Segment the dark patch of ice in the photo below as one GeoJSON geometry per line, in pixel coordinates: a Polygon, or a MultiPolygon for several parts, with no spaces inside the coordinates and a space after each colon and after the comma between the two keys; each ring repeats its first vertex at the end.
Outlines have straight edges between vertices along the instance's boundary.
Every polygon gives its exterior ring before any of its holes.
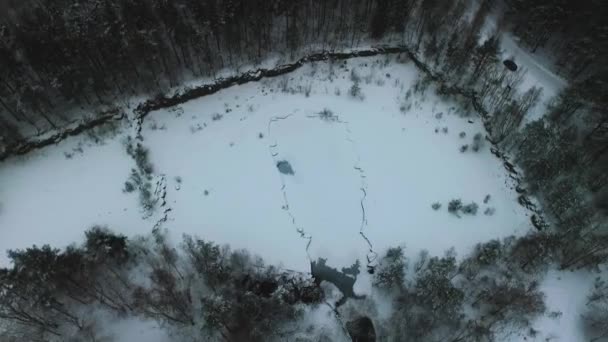
{"type": "Polygon", "coordinates": [[[294,175],[294,173],[293,169],[291,165],[288,161],[283,160],[276,163],[278,164],[276,165],[279,171],[283,174],[290,175],[294,175]]]}

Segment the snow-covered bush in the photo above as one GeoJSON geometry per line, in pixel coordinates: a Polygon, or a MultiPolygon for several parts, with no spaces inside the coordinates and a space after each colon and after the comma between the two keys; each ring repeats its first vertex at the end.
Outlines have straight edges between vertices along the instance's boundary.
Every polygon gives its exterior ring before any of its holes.
{"type": "Polygon", "coordinates": [[[454,199],[450,201],[448,205],[448,210],[449,212],[457,215],[458,211],[462,208],[463,205],[461,199],[454,199]]]}
{"type": "Polygon", "coordinates": [[[478,210],[478,206],[477,203],[473,202],[472,203],[462,206],[461,211],[463,214],[472,215],[476,215],[478,210]]]}
{"type": "Polygon", "coordinates": [[[353,68],[351,71],[350,76],[350,80],[354,83],[359,83],[361,81],[361,77],[358,75],[357,71],[353,68]]]}
{"type": "Polygon", "coordinates": [[[434,203],[433,203],[431,207],[432,207],[433,210],[439,210],[441,207],[441,203],[437,202],[436,202],[434,203]]]}
{"type": "Polygon", "coordinates": [[[483,137],[481,133],[476,133],[473,139],[472,147],[471,147],[474,152],[478,152],[481,148],[483,145],[483,137]]]}
{"type": "Polygon", "coordinates": [[[465,205],[463,204],[461,199],[452,199],[448,204],[448,212],[460,217],[459,214],[461,211],[463,214],[470,215],[476,215],[478,209],[478,205],[474,202],[472,202],[469,204],[465,205]]]}
{"type": "Polygon", "coordinates": [[[287,93],[290,91],[289,82],[289,78],[286,76],[284,76],[280,78],[278,84],[279,90],[280,88],[283,93],[287,93]]]}
{"type": "Polygon", "coordinates": [[[154,169],[153,166],[149,160],[149,150],[140,143],[138,142],[134,144],[131,138],[128,138],[126,144],[126,149],[127,153],[135,160],[138,170],[147,176],[151,175],[154,169]]]}
{"type": "Polygon", "coordinates": [[[125,184],[124,192],[130,192],[126,190],[132,190],[137,189],[139,193],[139,198],[140,206],[146,211],[150,211],[154,206],[154,202],[152,192],[152,185],[150,181],[146,176],[142,177],[141,173],[134,169],[132,169],[129,179],[125,184]]]}
{"type": "Polygon", "coordinates": [[[386,253],[381,259],[377,267],[374,275],[373,284],[375,287],[387,290],[394,290],[402,288],[405,284],[405,273],[407,265],[407,260],[404,255],[403,250],[400,246],[395,248],[389,248],[386,253]]]}
{"type": "Polygon", "coordinates": [[[313,84],[309,83],[302,87],[305,97],[310,97],[312,89],[312,85],[313,84]]]}
{"type": "Polygon", "coordinates": [[[494,207],[489,207],[485,209],[484,214],[484,215],[489,216],[490,216],[494,215],[495,211],[496,211],[494,207]]]}
{"type": "Polygon", "coordinates": [[[128,181],[126,181],[124,185],[123,192],[128,193],[130,193],[134,191],[135,189],[135,187],[132,182],[128,181]]]}
{"type": "Polygon", "coordinates": [[[335,121],[337,118],[331,109],[325,108],[320,112],[318,113],[319,117],[323,120],[328,121],[335,121]]]}
{"type": "Polygon", "coordinates": [[[365,99],[364,98],[364,96],[358,82],[354,82],[350,89],[349,90],[349,95],[354,98],[361,100],[365,99]]]}
{"type": "MultiPolygon", "coordinates": [[[[404,114],[408,112],[411,108],[412,104],[410,103],[404,103],[400,105],[400,111],[404,114]]],[[[439,130],[436,130],[436,134],[438,131],[439,130]]]]}

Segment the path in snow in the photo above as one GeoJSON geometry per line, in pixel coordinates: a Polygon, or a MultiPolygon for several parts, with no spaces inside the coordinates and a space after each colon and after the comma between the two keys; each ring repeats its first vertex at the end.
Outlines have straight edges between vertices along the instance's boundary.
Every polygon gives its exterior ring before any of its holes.
{"type": "Polygon", "coordinates": [[[503,59],[509,58],[513,58],[520,68],[525,68],[526,71],[521,88],[524,91],[534,86],[542,87],[543,91],[540,102],[536,107],[531,110],[525,121],[532,121],[540,118],[545,113],[545,109],[551,98],[557,95],[563,88],[567,86],[567,81],[562,78],[537,61],[537,57],[525,51],[517,45],[514,37],[508,33],[503,33],[501,37],[501,49],[503,52],[503,59]]]}

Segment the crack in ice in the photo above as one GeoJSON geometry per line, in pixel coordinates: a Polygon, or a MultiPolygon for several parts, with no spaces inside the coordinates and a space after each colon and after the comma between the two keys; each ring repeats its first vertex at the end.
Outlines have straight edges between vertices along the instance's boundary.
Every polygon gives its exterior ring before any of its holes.
{"type": "MultiPolygon", "coordinates": [[[[283,208],[291,219],[292,224],[296,231],[302,239],[308,240],[305,249],[309,262],[312,261],[309,251],[310,246],[312,242],[312,236],[306,233],[303,227],[299,227],[295,217],[291,211],[288,198],[286,184],[283,175],[279,173],[280,178],[281,182],[281,190],[283,197],[283,201],[284,203],[283,208]]],[[[293,116],[293,113],[283,116],[275,116],[271,118],[268,123],[268,127],[267,132],[268,137],[272,137],[271,131],[272,123],[279,121],[288,119],[289,117],[293,116]]],[[[269,145],[269,150],[271,157],[276,165],[279,161],[275,158],[278,156],[278,153],[273,150],[278,147],[278,142],[275,140],[274,144],[269,145]]]]}
{"type": "Polygon", "coordinates": [[[367,197],[367,187],[365,170],[360,165],[361,159],[357,144],[352,138],[352,133],[349,122],[341,119],[336,115],[326,118],[319,113],[314,115],[307,115],[306,118],[311,118],[320,119],[329,122],[336,122],[341,124],[344,126],[346,133],[346,140],[350,142],[353,153],[356,157],[356,161],[353,168],[358,171],[360,180],[360,189],[362,193],[362,196],[360,200],[361,214],[361,221],[359,233],[368,246],[368,252],[366,255],[368,272],[373,272],[375,268],[375,262],[377,258],[377,254],[374,250],[373,245],[370,240],[366,235],[364,231],[367,226],[367,219],[365,207],[365,201],[367,197]]]}
{"type": "Polygon", "coordinates": [[[375,268],[375,262],[377,258],[377,254],[374,250],[373,245],[365,233],[365,229],[368,224],[365,203],[367,196],[367,186],[365,170],[360,165],[361,159],[357,143],[352,138],[352,132],[348,121],[343,121],[338,118],[337,121],[344,125],[346,132],[346,140],[350,142],[354,153],[357,159],[353,168],[358,171],[360,180],[362,196],[360,199],[361,215],[361,221],[359,233],[368,246],[369,249],[366,255],[368,272],[373,272],[375,268]]]}

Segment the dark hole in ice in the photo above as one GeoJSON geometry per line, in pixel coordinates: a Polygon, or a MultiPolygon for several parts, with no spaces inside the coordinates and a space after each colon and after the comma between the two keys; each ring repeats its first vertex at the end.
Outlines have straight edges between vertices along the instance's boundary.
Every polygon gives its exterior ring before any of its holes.
{"type": "Polygon", "coordinates": [[[357,319],[347,322],[346,325],[347,330],[353,342],[376,342],[376,335],[374,326],[372,321],[368,316],[364,316],[357,319]]]}
{"type": "Polygon", "coordinates": [[[290,175],[294,175],[294,172],[292,167],[288,161],[283,160],[278,162],[277,163],[277,167],[279,171],[283,174],[290,175]]]}
{"type": "Polygon", "coordinates": [[[319,258],[315,261],[311,261],[311,274],[316,283],[319,284],[323,281],[329,282],[336,286],[343,295],[341,299],[336,304],[336,308],[344,304],[348,298],[359,299],[365,298],[365,296],[357,295],[354,291],[354,287],[357,277],[360,272],[360,262],[357,260],[355,264],[347,268],[344,268],[340,271],[327,265],[326,263],[327,259],[319,258]]]}

